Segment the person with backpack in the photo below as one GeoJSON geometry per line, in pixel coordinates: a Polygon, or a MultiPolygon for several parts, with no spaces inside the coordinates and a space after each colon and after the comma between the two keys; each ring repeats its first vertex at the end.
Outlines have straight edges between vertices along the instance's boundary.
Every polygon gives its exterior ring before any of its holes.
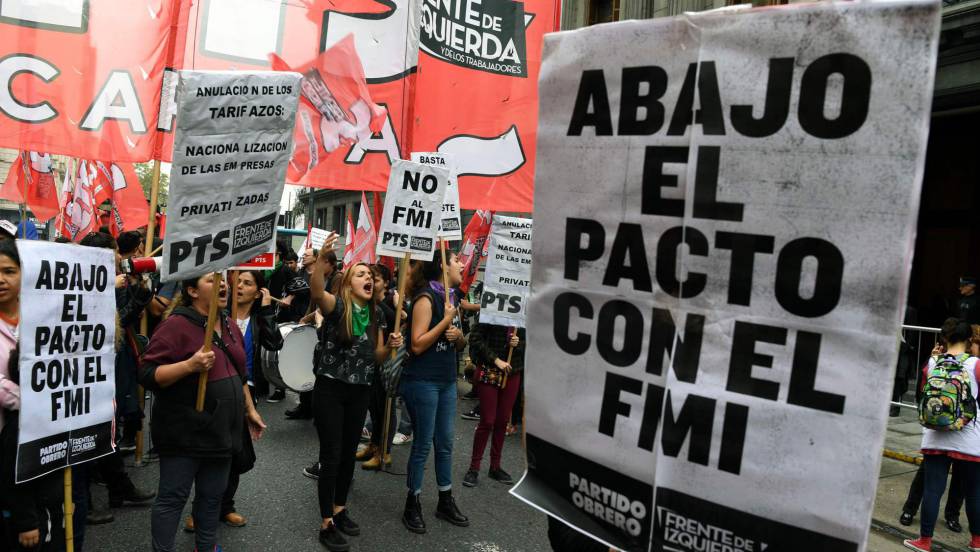
{"type": "Polygon", "coordinates": [[[941,334],[946,346],[945,351],[931,358],[924,372],[923,385],[919,406],[920,424],[924,427],[922,441],[924,485],[919,539],[905,539],[904,544],[907,548],[921,552],[930,552],[936,520],[950,467],[955,466],[959,469],[971,535],[970,550],[980,552],[980,427],[975,419],[977,414],[978,377],[976,371],[978,359],[968,353],[972,331],[968,322],[956,319],[949,319],[942,325],[941,334]]]}
{"type": "Polygon", "coordinates": [[[402,373],[400,387],[412,419],[414,435],[407,473],[408,494],[402,520],[407,530],[419,534],[426,532],[420,501],[425,465],[431,449],[435,447],[435,472],[440,494],[435,516],[457,526],[467,527],[470,520],[459,511],[452,494],[452,459],[457,392],[457,352],[465,348],[466,340],[461,330],[453,325],[457,312],[455,293],[450,293],[448,302],[443,282],[447,282],[451,289],[462,281],[462,266],[455,254],[451,254],[445,266],[437,254],[436,260],[424,263],[422,269],[423,282],[416,291],[411,307],[409,323],[409,351],[411,355],[402,373]]]}

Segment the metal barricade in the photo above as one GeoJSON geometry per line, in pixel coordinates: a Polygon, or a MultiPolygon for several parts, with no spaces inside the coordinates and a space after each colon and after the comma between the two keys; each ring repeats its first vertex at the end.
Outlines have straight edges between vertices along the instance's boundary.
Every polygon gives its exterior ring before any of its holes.
{"type": "Polygon", "coordinates": [[[940,329],[938,328],[909,325],[902,325],[899,356],[891,404],[895,406],[917,409],[917,395],[920,388],[922,373],[922,369],[938,341],[940,329]]]}

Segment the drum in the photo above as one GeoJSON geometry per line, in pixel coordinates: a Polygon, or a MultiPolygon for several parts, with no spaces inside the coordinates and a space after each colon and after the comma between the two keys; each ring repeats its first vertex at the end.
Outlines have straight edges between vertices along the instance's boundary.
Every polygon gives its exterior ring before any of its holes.
{"type": "Polygon", "coordinates": [[[315,377],[313,363],[314,350],[318,339],[316,328],[307,324],[286,323],[278,325],[285,344],[280,351],[262,351],[263,372],[269,382],[276,387],[285,387],[297,392],[311,391],[314,387],[315,377]]]}

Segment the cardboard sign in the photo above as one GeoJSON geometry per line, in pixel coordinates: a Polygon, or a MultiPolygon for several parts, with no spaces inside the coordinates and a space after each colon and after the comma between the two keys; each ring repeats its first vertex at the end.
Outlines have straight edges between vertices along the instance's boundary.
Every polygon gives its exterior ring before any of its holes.
{"type": "Polygon", "coordinates": [[[114,452],[115,377],[114,373],[116,322],[115,258],[112,250],[19,239],[17,245],[22,264],[21,305],[30,307],[21,309],[19,367],[21,406],[16,467],[16,482],[20,483],[72,465],[77,465],[114,452]]]}
{"type": "Polygon", "coordinates": [[[459,202],[459,191],[457,183],[457,172],[451,156],[439,153],[413,152],[412,157],[413,162],[431,165],[446,168],[450,174],[442,209],[442,216],[438,232],[438,238],[450,241],[462,239],[462,233],[459,202]]]}
{"type": "Polygon", "coordinates": [[[274,238],[281,197],[293,139],[292,133],[298,99],[300,74],[284,72],[187,72],[181,72],[178,87],[178,117],[170,185],[169,226],[164,242],[162,280],[185,279],[234,266],[268,250],[274,238]]]}
{"type": "Polygon", "coordinates": [[[397,159],[392,165],[377,245],[377,254],[401,258],[410,253],[412,260],[431,261],[436,248],[437,232],[450,173],[447,169],[397,159]]]}
{"type": "Polygon", "coordinates": [[[481,298],[480,323],[517,327],[525,327],[532,263],[532,220],[499,215],[495,215],[492,222],[483,291],[481,298]]]}
{"type": "Polygon", "coordinates": [[[620,550],[854,552],[865,549],[877,481],[914,241],[935,70],[940,10],[939,2],[899,1],[868,3],[821,3],[616,23],[547,36],[542,67],[532,296],[528,316],[527,381],[527,473],[513,492],[531,504],[620,550]]]}

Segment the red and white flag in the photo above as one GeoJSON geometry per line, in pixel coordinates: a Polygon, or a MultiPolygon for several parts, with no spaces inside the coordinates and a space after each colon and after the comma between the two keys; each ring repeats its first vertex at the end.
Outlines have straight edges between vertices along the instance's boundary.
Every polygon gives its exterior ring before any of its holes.
{"type": "Polygon", "coordinates": [[[60,205],[57,189],[55,185],[52,161],[49,154],[44,153],[21,151],[10,169],[6,180],[0,193],[0,197],[16,203],[25,203],[26,193],[26,204],[38,221],[46,222],[58,214],[60,205]]]}
{"type": "Polygon", "coordinates": [[[358,220],[354,233],[354,237],[353,241],[354,247],[350,263],[364,262],[370,264],[374,264],[376,259],[376,251],[377,232],[373,220],[372,214],[368,207],[366,195],[362,190],[362,202],[360,208],[358,220]]]}
{"type": "Polygon", "coordinates": [[[291,67],[283,60],[274,54],[270,54],[272,69],[279,71],[295,71],[303,74],[301,102],[297,114],[294,132],[294,150],[287,172],[289,182],[297,182],[308,172],[312,170],[330,153],[345,145],[353,144],[365,139],[382,130],[386,116],[385,108],[372,102],[361,61],[357,53],[353,35],[349,35],[319,55],[316,60],[298,67],[291,67]]]}
{"type": "Polygon", "coordinates": [[[356,234],[350,212],[347,213],[346,236],[347,242],[345,248],[343,259],[343,263],[345,270],[351,263],[354,255],[356,234]]]}
{"type": "Polygon", "coordinates": [[[113,235],[117,236],[124,231],[135,230],[148,224],[149,206],[132,163],[106,164],[102,162],[95,162],[99,175],[95,188],[95,197],[97,206],[107,199],[111,202],[112,214],[110,228],[113,235]]]}
{"type": "Polygon", "coordinates": [[[99,221],[98,204],[95,194],[96,182],[99,178],[97,166],[93,163],[83,160],[71,160],[70,169],[66,171],[63,187],[65,202],[56,222],[56,228],[59,233],[75,242],[79,241],[89,233],[98,229],[99,221]]]}
{"type": "Polygon", "coordinates": [[[481,260],[488,254],[489,236],[492,224],[493,211],[477,210],[464,232],[462,247],[458,257],[463,266],[463,280],[460,287],[463,292],[468,292],[476,277],[481,260]]]}

